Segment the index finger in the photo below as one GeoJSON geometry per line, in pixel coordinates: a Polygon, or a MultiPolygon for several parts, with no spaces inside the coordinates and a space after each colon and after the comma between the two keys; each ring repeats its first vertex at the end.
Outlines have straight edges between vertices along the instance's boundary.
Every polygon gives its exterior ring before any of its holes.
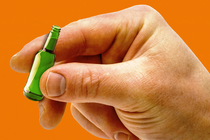
{"type": "MultiPolygon", "coordinates": [[[[58,62],[67,59],[71,57],[83,55],[95,55],[102,54],[106,55],[106,52],[108,52],[107,54],[115,59],[122,59],[124,56],[138,33],[143,22],[144,21],[140,19],[144,16],[139,16],[139,13],[136,12],[139,7],[130,8],[125,10],[113,13],[101,15],[81,20],[71,23],[61,29],[60,35],[56,46],[55,53],[58,62]],[[133,16],[138,13],[138,17],[137,14],[134,19],[133,16]]],[[[26,45],[24,47],[16,56],[11,59],[11,67],[15,70],[21,72],[29,72],[35,55],[43,46],[47,35],[45,35],[35,39],[26,45]]]]}

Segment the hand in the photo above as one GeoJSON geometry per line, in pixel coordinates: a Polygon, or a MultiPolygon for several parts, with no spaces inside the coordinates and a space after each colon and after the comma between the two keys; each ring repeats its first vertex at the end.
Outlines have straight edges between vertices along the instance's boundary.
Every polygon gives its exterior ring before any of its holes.
{"type": "MultiPolygon", "coordinates": [[[[55,52],[57,60],[55,66],[46,71],[41,77],[40,86],[41,90],[46,98],[39,103],[40,109],[40,122],[43,127],[47,129],[52,129],[58,124],[62,117],[67,102],[71,103],[71,112],[75,119],[88,131],[94,135],[102,138],[122,140],[126,139],[133,140],[142,139],[140,140],[169,139],[186,140],[209,139],[210,135],[210,85],[210,77],[209,73],[179,36],[174,32],[158,12],[148,6],[136,6],[117,12],[93,17],[74,22],[62,28],[55,52]]],[[[46,35],[35,39],[29,43],[16,55],[11,60],[11,67],[18,72],[29,72],[36,52],[42,48],[46,35]]]]}

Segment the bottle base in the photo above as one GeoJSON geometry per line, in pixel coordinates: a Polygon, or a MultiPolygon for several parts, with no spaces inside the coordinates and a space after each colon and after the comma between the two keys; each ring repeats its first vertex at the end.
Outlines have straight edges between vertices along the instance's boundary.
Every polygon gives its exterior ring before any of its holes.
{"type": "Polygon", "coordinates": [[[43,99],[43,95],[38,95],[27,90],[24,90],[23,92],[26,98],[27,98],[33,101],[41,101],[43,99]]]}

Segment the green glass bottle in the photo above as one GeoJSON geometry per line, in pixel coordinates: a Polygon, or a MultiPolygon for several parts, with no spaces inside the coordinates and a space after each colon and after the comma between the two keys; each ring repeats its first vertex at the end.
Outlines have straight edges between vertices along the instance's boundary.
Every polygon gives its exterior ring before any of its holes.
{"type": "Polygon", "coordinates": [[[43,73],[48,69],[53,66],[56,59],[54,52],[55,47],[59,36],[60,30],[61,28],[55,25],[54,25],[49,33],[43,49],[38,52],[35,56],[31,70],[26,84],[23,91],[25,96],[29,99],[35,101],[39,101],[43,99],[43,96],[40,89],[39,82],[40,84],[40,79],[43,73]]]}

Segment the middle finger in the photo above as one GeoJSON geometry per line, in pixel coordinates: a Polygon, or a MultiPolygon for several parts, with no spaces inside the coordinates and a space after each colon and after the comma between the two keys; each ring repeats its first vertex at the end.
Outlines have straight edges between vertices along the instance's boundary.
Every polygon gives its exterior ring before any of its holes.
{"type": "Polygon", "coordinates": [[[138,138],[133,135],[122,123],[119,119],[113,107],[101,104],[93,103],[73,103],[72,105],[87,119],[93,124],[105,133],[106,135],[112,139],[116,139],[116,137],[119,137],[123,135],[130,137],[130,140],[138,140],[138,138]]]}

